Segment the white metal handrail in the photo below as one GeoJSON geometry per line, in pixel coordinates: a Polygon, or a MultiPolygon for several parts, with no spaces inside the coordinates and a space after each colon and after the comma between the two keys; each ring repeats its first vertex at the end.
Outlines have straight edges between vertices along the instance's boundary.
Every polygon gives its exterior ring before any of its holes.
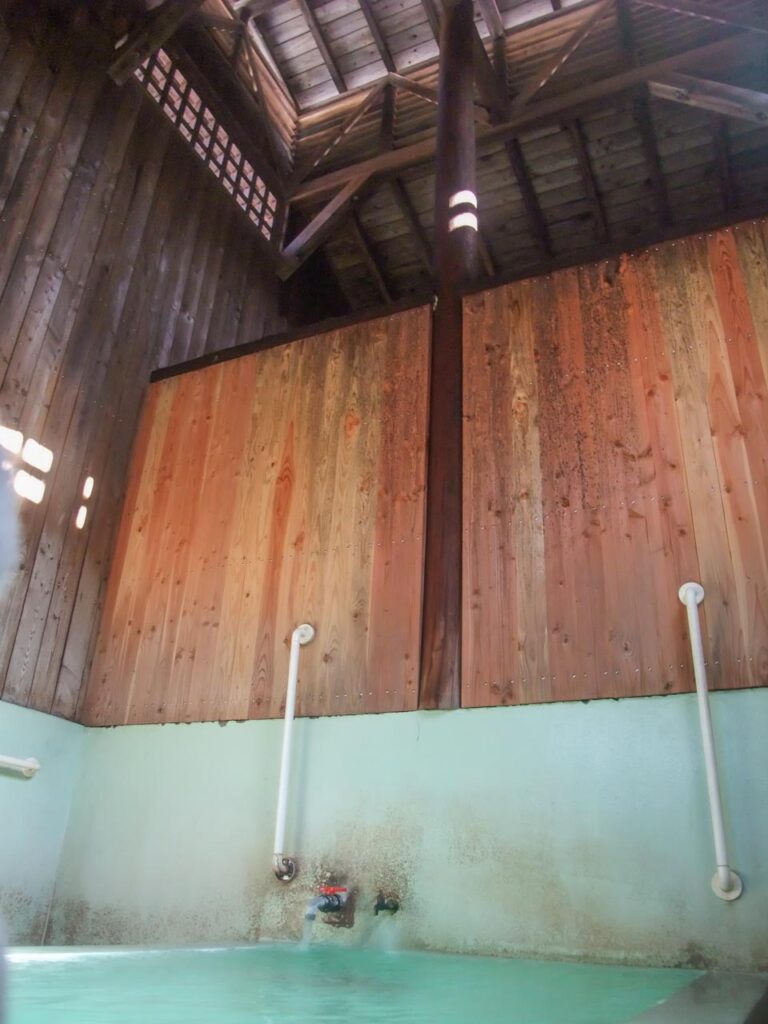
{"type": "Polygon", "coordinates": [[[0,769],[17,772],[28,778],[33,777],[39,770],[41,766],[38,760],[32,757],[23,759],[2,755],[0,755],[0,769]]]}
{"type": "Polygon", "coordinates": [[[290,652],[288,684],[287,688],[280,773],[278,791],[273,860],[273,869],[276,876],[280,881],[290,882],[296,875],[296,860],[285,853],[285,835],[287,815],[287,803],[291,761],[292,739],[296,700],[300,647],[310,643],[316,634],[312,625],[305,623],[295,628],[292,634],[290,652]]]}
{"type": "Polygon", "coordinates": [[[726,843],[722,804],[708,695],[709,695],[698,608],[704,597],[704,590],[700,583],[688,582],[681,586],[678,593],[679,599],[686,606],[692,653],[705,766],[717,869],[712,879],[712,889],[719,898],[728,901],[737,900],[743,891],[743,884],[739,875],[730,868],[726,843]]]}

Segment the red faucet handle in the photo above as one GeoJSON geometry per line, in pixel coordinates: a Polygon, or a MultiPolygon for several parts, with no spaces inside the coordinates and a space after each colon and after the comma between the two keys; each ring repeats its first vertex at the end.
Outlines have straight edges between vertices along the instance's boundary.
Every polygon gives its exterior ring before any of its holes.
{"type": "Polygon", "coordinates": [[[346,887],[323,885],[325,886],[320,886],[319,891],[321,895],[334,895],[348,892],[346,887]]]}

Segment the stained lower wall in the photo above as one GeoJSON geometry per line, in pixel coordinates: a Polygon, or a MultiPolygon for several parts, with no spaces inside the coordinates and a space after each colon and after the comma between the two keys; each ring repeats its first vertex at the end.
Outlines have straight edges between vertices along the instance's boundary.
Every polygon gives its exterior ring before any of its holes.
{"type": "Polygon", "coordinates": [[[73,787],[80,762],[84,732],[83,727],[48,715],[0,702],[0,754],[17,757],[36,757],[41,763],[40,773],[30,779],[0,769],[0,917],[4,917],[12,942],[16,944],[40,944],[43,940],[71,803],[73,787]]]}
{"type": "Polygon", "coordinates": [[[768,691],[748,690],[714,694],[713,703],[733,861],[745,880],[745,894],[736,904],[723,904],[710,892],[713,858],[694,695],[475,710],[300,720],[298,724],[289,834],[301,862],[301,876],[287,887],[271,875],[271,848],[281,728],[279,721],[87,729],[48,937],[54,943],[209,943],[299,936],[305,901],[324,870],[340,871],[358,891],[356,925],[348,932],[317,924],[317,939],[355,943],[368,940],[374,928],[372,907],[378,887],[398,892],[404,906],[394,922],[403,945],[472,952],[749,968],[768,966],[768,821],[763,811],[768,802],[768,691]]]}

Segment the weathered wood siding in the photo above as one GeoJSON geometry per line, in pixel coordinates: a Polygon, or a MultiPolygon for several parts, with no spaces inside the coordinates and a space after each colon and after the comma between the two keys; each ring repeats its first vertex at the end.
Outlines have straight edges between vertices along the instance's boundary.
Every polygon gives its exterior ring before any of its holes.
{"type": "Polygon", "coordinates": [[[268,718],[283,714],[291,630],[303,620],[316,626],[316,639],[302,651],[297,713],[311,715],[409,710],[417,706],[422,577],[429,310],[423,307],[260,352],[153,384],[140,432],[83,718],[89,724],[268,718]]]}
{"type": "Polygon", "coordinates": [[[711,682],[715,687],[765,686],[768,676],[768,226],[754,222],[623,258],[529,280],[473,296],[465,304],[465,395],[463,705],[472,706],[663,693],[693,688],[684,612],[676,593],[682,581],[700,579],[706,590],[704,635],[711,682]]]}
{"type": "Polygon", "coordinates": [[[151,368],[258,337],[279,328],[276,281],[263,269],[265,261],[250,224],[135,82],[120,90],[85,61],[66,60],[67,46],[60,47],[61,60],[52,66],[30,42],[0,29],[0,420],[43,443],[55,453],[44,500],[40,506],[23,503],[24,564],[15,585],[0,606],[0,688],[4,699],[72,718],[88,664],[141,401],[151,368]],[[85,477],[96,479],[84,530],[74,524],[85,477]]]}

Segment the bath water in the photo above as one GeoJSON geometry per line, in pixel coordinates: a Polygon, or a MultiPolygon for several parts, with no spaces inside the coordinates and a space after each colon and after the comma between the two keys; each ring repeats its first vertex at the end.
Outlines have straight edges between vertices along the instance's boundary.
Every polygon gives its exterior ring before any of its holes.
{"type": "Polygon", "coordinates": [[[222,950],[99,950],[57,949],[12,951],[9,960],[10,1024],[391,1024],[623,1024],[693,981],[699,972],[664,969],[657,970],[403,952],[393,954],[374,949],[348,950],[320,945],[301,951],[297,945],[266,945],[222,950]]]}

